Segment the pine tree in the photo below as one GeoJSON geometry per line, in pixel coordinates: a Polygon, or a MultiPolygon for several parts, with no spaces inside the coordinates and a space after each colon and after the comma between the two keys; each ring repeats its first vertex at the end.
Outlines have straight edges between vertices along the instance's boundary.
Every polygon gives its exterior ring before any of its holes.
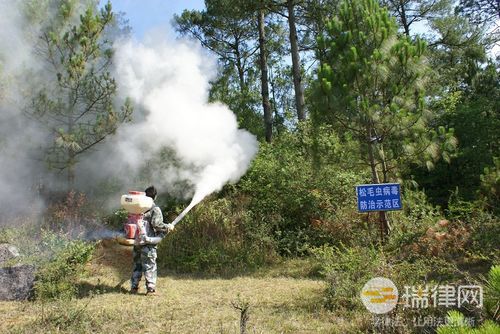
{"type": "MultiPolygon", "coordinates": [[[[321,62],[315,87],[315,106],[313,118],[316,123],[327,122],[348,133],[359,142],[361,162],[370,167],[373,183],[388,182],[398,177],[401,170],[410,163],[419,162],[432,166],[432,162],[438,158],[440,152],[453,149],[455,143],[452,134],[443,128],[433,131],[429,125],[432,119],[425,106],[425,96],[424,89],[427,71],[424,55],[425,43],[420,40],[412,41],[408,36],[398,37],[396,21],[374,0],[346,0],[341,5],[338,17],[328,23],[324,35],[319,38],[320,49],[326,50],[321,62]]],[[[388,235],[390,228],[384,212],[380,212],[380,228],[382,236],[388,235]]]]}
{"type": "Polygon", "coordinates": [[[80,156],[94,147],[116,131],[119,124],[128,120],[133,109],[127,99],[117,111],[114,100],[118,86],[110,73],[112,54],[111,42],[106,37],[106,30],[115,24],[110,2],[97,15],[95,6],[90,5],[79,18],[79,22],[74,24],[77,5],[74,1],[58,0],[51,3],[58,9],[57,15],[51,22],[47,22],[40,35],[39,54],[47,64],[46,72],[40,75],[46,75],[49,80],[33,97],[27,113],[45,125],[53,138],[45,153],[45,159],[51,168],[68,171],[68,186],[72,188],[75,178],[75,167],[80,156]]]}
{"type": "Polygon", "coordinates": [[[176,30],[183,35],[191,36],[199,40],[203,46],[215,53],[218,57],[221,71],[217,80],[213,82],[211,97],[227,103],[235,112],[241,125],[257,134],[263,134],[267,141],[271,141],[272,133],[272,113],[269,98],[269,93],[267,67],[267,52],[262,52],[267,42],[265,36],[264,22],[260,14],[265,14],[264,7],[261,3],[250,3],[240,0],[236,1],[222,0],[205,0],[206,9],[201,11],[185,11],[179,16],[175,16],[176,30]],[[259,114],[264,113],[264,122],[259,114]],[[262,107],[263,113],[259,109],[259,103],[262,107]],[[256,115],[259,119],[257,128],[256,115]],[[265,38],[260,40],[263,33],[265,38]]]}

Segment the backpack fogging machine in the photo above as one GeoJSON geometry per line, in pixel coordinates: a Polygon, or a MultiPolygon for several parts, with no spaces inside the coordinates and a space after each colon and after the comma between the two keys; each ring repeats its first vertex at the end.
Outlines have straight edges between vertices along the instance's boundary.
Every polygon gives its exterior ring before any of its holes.
{"type": "Polygon", "coordinates": [[[117,237],[118,243],[128,246],[149,244],[150,245],[158,244],[162,239],[162,237],[151,237],[147,235],[146,222],[143,215],[153,208],[154,203],[152,198],[146,196],[145,192],[135,191],[129,191],[129,193],[121,196],[121,207],[126,210],[128,214],[127,220],[124,224],[124,235],[117,237]]]}

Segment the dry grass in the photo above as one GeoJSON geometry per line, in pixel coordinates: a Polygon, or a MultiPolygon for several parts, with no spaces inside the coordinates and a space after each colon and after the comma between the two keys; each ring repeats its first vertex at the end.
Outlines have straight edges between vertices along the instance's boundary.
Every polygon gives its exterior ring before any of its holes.
{"type": "Polygon", "coordinates": [[[324,287],[323,281],[304,278],[280,277],[276,271],[271,271],[272,275],[265,274],[227,279],[215,278],[210,279],[171,275],[159,277],[158,284],[159,296],[131,295],[125,293],[128,283],[118,284],[128,277],[131,264],[130,254],[128,249],[109,243],[102,248],[101,253],[89,268],[91,273],[86,281],[82,283],[83,297],[69,302],[0,302],[0,311],[2,318],[0,325],[0,333],[44,333],[51,332],[86,333],[90,332],[107,333],[239,333],[239,312],[231,305],[238,300],[250,303],[248,333],[338,333],[353,332],[354,326],[366,321],[366,317],[362,316],[354,321],[346,321],[322,309],[322,294],[324,287]]]}

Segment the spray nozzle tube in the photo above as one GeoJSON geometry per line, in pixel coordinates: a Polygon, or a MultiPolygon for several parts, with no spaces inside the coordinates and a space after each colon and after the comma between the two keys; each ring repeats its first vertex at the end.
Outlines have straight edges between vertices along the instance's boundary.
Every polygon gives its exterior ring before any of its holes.
{"type": "Polygon", "coordinates": [[[171,224],[171,225],[175,227],[176,224],[191,210],[194,206],[200,202],[202,198],[198,199],[194,198],[193,199],[189,205],[189,206],[184,209],[181,213],[171,224]]]}
{"type": "Polygon", "coordinates": [[[137,240],[139,245],[156,245],[160,243],[162,241],[163,237],[150,237],[144,236],[139,240],[137,240]]]}

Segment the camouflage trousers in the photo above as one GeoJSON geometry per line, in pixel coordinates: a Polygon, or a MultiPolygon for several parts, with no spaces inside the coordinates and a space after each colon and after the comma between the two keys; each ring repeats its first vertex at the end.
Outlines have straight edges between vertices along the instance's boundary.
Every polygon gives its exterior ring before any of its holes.
{"type": "Polygon", "coordinates": [[[143,273],[144,275],[147,289],[151,290],[149,289],[156,290],[157,270],[156,260],[157,258],[157,247],[154,245],[146,245],[142,246],[134,246],[133,251],[133,258],[134,266],[132,275],[131,280],[131,288],[138,288],[143,273]]]}

